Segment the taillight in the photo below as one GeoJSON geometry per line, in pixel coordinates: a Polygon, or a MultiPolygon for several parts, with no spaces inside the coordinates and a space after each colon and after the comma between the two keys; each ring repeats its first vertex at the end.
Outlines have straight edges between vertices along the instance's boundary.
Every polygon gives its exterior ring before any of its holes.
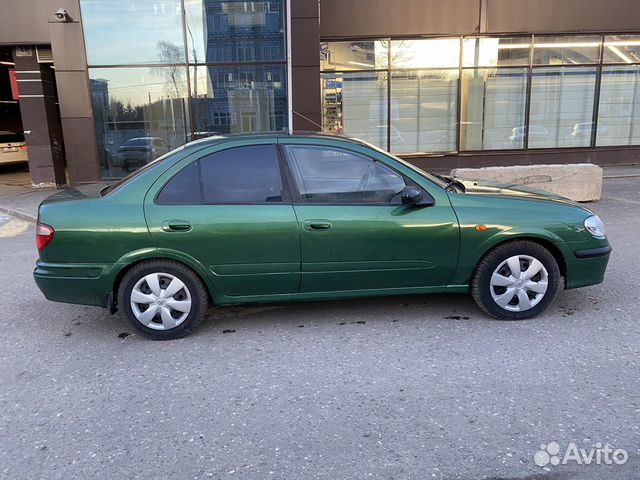
{"type": "Polygon", "coordinates": [[[41,251],[50,243],[54,236],[54,229],[50,226],[42,223],[38,223],[36,229],[36,243],[38,251],[41,251]]]}
{"type": "Polygon", "coordinates": [[[25,151],[29,148],[28,147],[27,145],[24,145],[20,146],[20,149],[24,151],[25,151]]]}

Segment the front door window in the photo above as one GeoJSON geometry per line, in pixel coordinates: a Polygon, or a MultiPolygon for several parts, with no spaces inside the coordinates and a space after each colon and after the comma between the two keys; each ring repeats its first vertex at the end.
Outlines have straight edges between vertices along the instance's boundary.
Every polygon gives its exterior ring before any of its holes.
{"type": "Polygon", "coordinates": [[[303,202],[318,203],[392,204],[400,202],[400,194],[406,185],[402,176],[383,164],[363,155],[345,150],[321,146],[297,145],[286,145],[286,149],[295,182],[303,202]]]}

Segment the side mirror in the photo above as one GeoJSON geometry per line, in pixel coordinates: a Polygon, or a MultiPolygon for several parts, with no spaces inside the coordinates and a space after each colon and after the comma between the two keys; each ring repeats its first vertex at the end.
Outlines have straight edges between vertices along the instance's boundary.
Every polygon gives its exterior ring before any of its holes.
{"type": "Polygon", "coordinates": [[[421,190],[413,186],[406,186],[401,193],[401,201],[403,205],[416,205],[420,203],[423,197],[423,194],[421,190]]]}

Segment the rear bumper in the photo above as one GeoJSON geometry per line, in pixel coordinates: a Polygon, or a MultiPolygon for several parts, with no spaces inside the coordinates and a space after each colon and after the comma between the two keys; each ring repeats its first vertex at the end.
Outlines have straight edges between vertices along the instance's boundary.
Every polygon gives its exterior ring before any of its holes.
{"type": "Polygon", "coordinates": [[[101,306],[105,306],[113,287],[113,280],[110,274],[112,266],[89,264],[57,264],[38,261],[33,273],[34,279],[38,287],[47,299],[51,301],[76,304],[101,306]]]}

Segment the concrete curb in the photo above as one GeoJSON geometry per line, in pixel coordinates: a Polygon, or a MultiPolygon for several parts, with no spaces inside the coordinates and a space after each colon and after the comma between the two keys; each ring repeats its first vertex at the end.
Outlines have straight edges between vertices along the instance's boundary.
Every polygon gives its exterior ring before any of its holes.
{"type": "Polygon", "coordinates": [[[606,179],[613,179],[636,178],[640,177],[640,173],[636,173],[638,174],[622,174],[604,175],[603,178],[606,179]]]}
{"type": "Polygon", "coordinates": [[[0,212],[16,217],[21,219],[35,224],[37,220],[36,219],[36,218],[30,215],[13,209],[8,207],[0,206],[0,212]]]}

